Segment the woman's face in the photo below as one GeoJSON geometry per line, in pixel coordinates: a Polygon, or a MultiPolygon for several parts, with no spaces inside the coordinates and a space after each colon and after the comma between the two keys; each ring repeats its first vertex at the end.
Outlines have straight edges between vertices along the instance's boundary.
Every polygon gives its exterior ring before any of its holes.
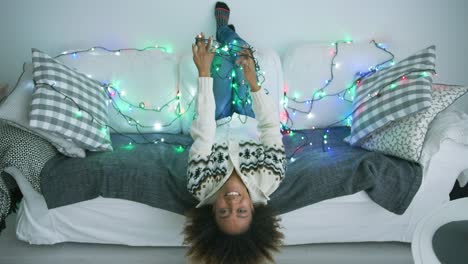
{"type": "Polygon", "coordinates": [[[247,230],[252,220],[253,209],[253,205],[246,187],[235,171],[233,173],[227,181],[218,192],[213,208],[216,221],[221,230],[226,233],[233,235],[241,233],[247,230]]]}

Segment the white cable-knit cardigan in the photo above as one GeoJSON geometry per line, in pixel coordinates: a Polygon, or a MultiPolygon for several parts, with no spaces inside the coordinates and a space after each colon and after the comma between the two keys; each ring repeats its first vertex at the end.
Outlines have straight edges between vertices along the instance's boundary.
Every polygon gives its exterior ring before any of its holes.
{"type": "Polygon", "coordinates": [[[284,177],[286,160],[282,136],[279,129],[280,125],[272,100],[263,89],[251,93],[252,99],[252,106],[258,123],[257,128],[259,135],[259,140],[250,136],[247,130],[232,131],[229,122],[223,124],[215,121],[215,101],[213,91],[213,79],[208,77],[199,78],[198,92],[196,96],[196,117],[191,126],[190,133],[194,141],[189,153],[188,178],[188,190],[200,202],[197,207],[213,203],[215,194],[235,170],[247,188],[254,204],[266,204],[270,196],[278,187],[284,177]]]}

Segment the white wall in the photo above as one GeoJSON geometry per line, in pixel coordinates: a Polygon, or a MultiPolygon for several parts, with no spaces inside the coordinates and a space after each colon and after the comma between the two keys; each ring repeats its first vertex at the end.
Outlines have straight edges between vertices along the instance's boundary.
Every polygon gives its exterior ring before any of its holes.
{"type": "MultiPolygon", "coordinates": [[[[465,49],[468,42],[468,0],[363,0],[359,1],[345,0],[312,1],[302,0],[277,1],[269,0],[226,0],[232,10],[230,21],[235,24],[238,32],[253,45],[258,47],[267,46],[274,48],[281,54],[292,44],[302,41],[330,41],[349,37],[358,42],[368,41],[373,38],[390,43],[389,49],[394,51],[398,58],[434,43],[437,47],[437,64],[438,76],[436,81],[468,85],[468,53],[465,49]]],[[[110,48],[137,47],[142,48],[151,44],[169,45],[175,52],[189,52],[194,35],[202,30],[214,35],[215,23],[213,12],[215,0],[175,0],[171,1],[149,0],[75,0],[0,0],[0,79],[13,85],[21,69],[22,62],[30,60],[30,48],[35,47],[53,55],[68,49],[85,48],[100,45],[110,48]]]]}

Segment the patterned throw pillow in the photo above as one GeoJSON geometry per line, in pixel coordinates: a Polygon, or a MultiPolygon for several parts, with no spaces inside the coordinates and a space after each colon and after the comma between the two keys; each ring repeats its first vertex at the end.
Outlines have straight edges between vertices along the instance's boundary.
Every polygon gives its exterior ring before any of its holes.
{"type": "Polygon", "coordinates": [[[363,142],[362,147],[368,150],[375,151],[412,161],[418,162],[420,158],[423,145],[428,128],[430,124],[437,114],[445,109],[461,96],[468,92],[468,87],[459,87],[440,85],[433,85],[432,90],[432,103],[431,107],[425,110],[393,122],[381,129],[375,132],[367,139],[363,142]]]}
{"type": "Polygon", "coordinates": [[[361,145],[364,139],[377,130],[383,127],[391,122],[426,109],[431,106],[431,94],[432,74],[435,70],[435,46],[431,46],[403,60],[391,67],[376,73],[363,80],[358,86],[355,99],[353,103],[353,122],[351,130],[350,144],[356,146],[361,145]]]}
{"type": "Polygon", "coordinates": [[[33,73],[33,77],[35,86],[35,90],[32,99],[30,117],[30,126],[62,136],[78,145],[78,146],[91,151],[99,151],[112,150],[109,133],[106,100],[106,95],[104,89],[100,83],[90,78],[83,74],[73,70],[47,55],[39,50],[32,49],[33,73]]]}

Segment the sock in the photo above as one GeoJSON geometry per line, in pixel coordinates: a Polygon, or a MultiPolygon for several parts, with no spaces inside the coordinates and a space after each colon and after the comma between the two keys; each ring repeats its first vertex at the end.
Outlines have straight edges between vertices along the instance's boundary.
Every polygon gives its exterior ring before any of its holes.
{"type": "Polygon", "coordinates": [[[222,2],[217,2],[215,6],[215,15],[217,26],[217,28],[228,24],[230,10],[226,3],[222,2]]]}

